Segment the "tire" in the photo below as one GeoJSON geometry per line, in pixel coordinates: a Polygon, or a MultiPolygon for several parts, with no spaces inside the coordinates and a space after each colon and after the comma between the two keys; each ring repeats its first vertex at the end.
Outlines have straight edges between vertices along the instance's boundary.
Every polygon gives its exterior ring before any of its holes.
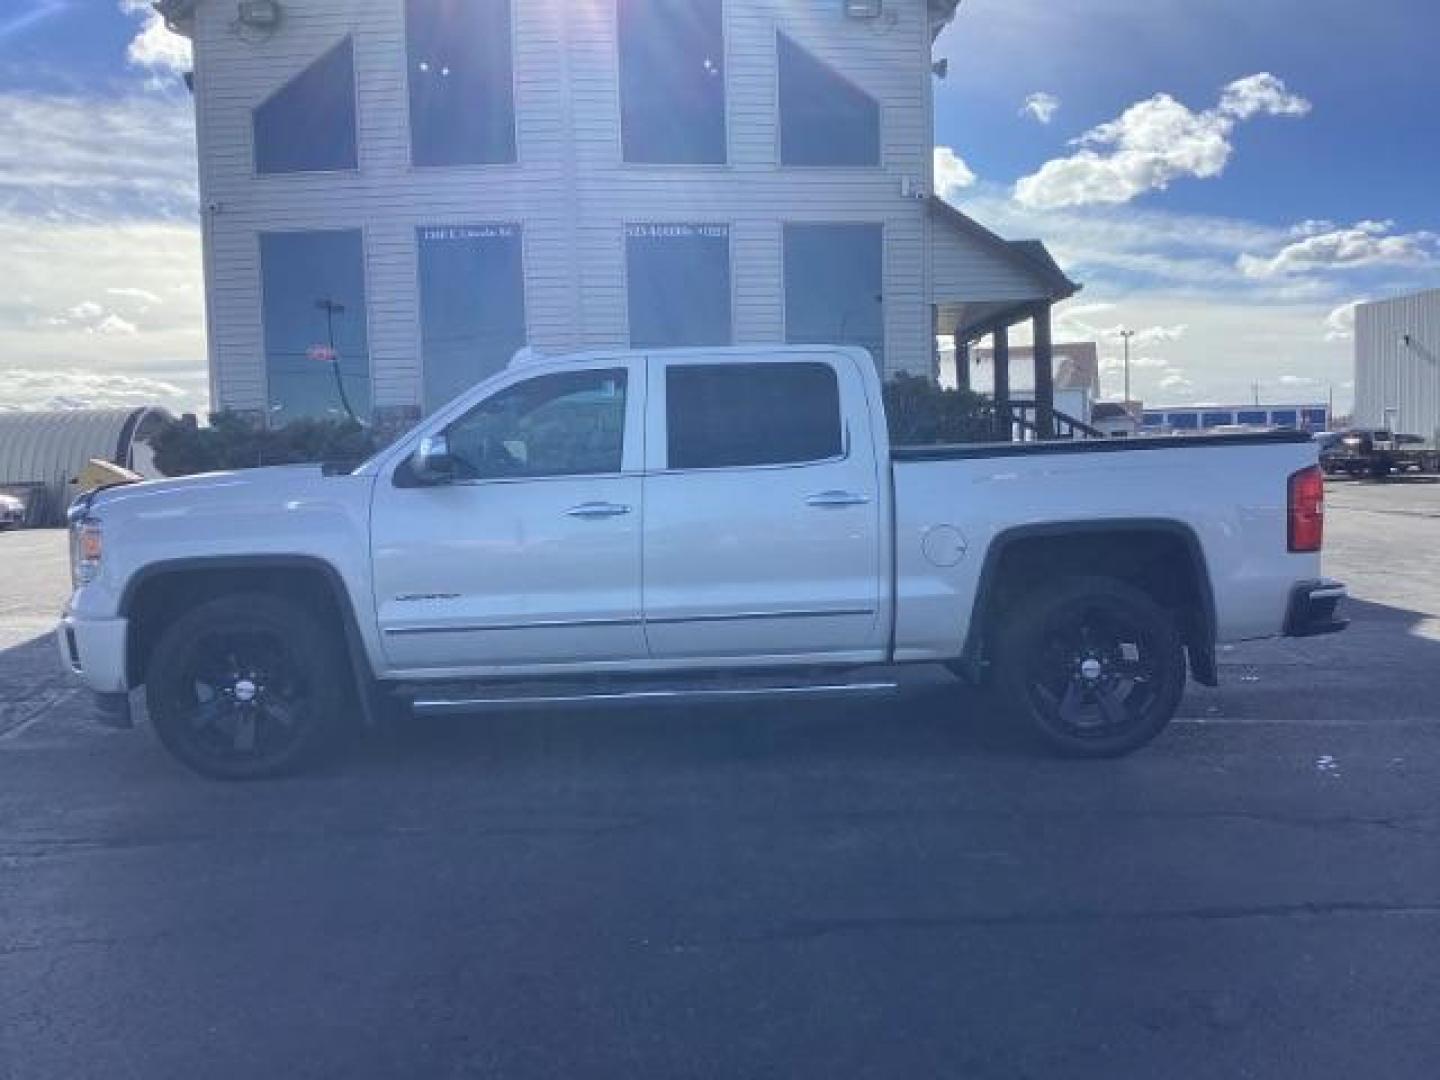
{"type": "Polygon", "coordinates": [[[147,704],[151,721],[162,744],[180,761],[203,776],[227,780],[263,779],[294,773],[318,760],[336,741],[344,711],[347,672],[336,634],[300,606],[266,593],[232,594],[202,603],[178,617],[157,642],[147,672],[147,704]]]}
{"type": "Polygon", "coordinates": [[[1172,617],[1145,593],[1113,578],[1085,577],[1065,579],[1027,595],[1005,617],[996,639],[996,685],[1005,699],[1052,751],[1068,757],[1103,758],[1123,756],[1149,743],[1169,724],[1183,696],[1187,671],[1183,642],[1172,617]]]}

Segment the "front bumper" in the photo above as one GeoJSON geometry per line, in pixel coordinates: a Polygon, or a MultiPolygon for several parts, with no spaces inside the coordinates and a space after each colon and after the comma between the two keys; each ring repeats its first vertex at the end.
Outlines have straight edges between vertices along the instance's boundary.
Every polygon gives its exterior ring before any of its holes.
{"type": "Polygon", "coordinates": [[[126,658],[128,623],[125,618],[85,618],[67,611],[56,628],[56,642],[63,668],[76,676],[88,687],[98,693],[123,693],[129,690],[126,658]]]}
{"type": "Polygon", "coordinates": [[[1334,633],[1344,630],[1349,624],[1349,619],[1336,616],[1338,606],[1348,595],[1346,585],[1330,579],[1316,579],[1297,583],[1292,590],[1285,623],[1284,634],[1291,637],[1308,637],[1334,633]]]}
{"type": "Polygon", "coordinates": [[[93,721],[108,727],[127,728],[133,726],[126,668],[127,619],[95,619],[79,618],[67,611],[57,628],[55,635],[62,667],[80,679],[92,692],[91,712],[93,721]]]}

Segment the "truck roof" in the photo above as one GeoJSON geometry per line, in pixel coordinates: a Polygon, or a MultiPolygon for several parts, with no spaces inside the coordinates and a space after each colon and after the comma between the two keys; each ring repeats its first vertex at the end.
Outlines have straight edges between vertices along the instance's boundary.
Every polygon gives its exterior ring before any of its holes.
{"type": "Polygon", "coordinates": [[[785,344],[700,347],[590,349],[565,353],[544,353],[531,346],[524,346],[513,355],[506,367],[514,369],[545,363],[578,363],[602,360],[623,360],[644,356],[684,358],[701,357],[719,362],[752,360],[758,357],[774,358],[779,355],[802,355],[820,352],[848,355],[857,360],[873,361],[869,352],[864,347],[818,344],[785,344]]]}

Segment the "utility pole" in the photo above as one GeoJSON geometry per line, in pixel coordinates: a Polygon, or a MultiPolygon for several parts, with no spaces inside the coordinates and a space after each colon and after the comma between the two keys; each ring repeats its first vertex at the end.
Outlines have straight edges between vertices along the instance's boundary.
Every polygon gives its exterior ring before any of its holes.
{"type": "Polygon", "coordinates": [[[1131,397],[1130,364],[1130,348],[1131,340],[1137,332],[1132,329],[1121,329],[1118,335],[1122,338],[1124,351],[1123,372],[1124,383],[1123,394],[1124,407],[1128,413],[1131,397]]]}
{"type": "Polygon", "coordinates": [[[1252,404],[1258,407],[1260,403],[1260,384],[1257,380],[1252,383],[1252,404]]]}
{"type": "Polygon", "coordinates": [[[359,423],[350,403],[345,389],[341,372],[339,354],[335,347],[334,330],[334,317],[345,312],[345,306],[328,297],[316,300],[316,307],[326,312],[327,334],[327,342],[330,353],[330,360],[341,405],[352,422],[359,423]]]}

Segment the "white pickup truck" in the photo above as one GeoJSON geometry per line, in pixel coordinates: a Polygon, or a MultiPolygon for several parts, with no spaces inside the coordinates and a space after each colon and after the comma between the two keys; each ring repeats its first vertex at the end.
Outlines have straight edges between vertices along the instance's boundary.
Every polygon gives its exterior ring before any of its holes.
{"type": "Polygon", "coordinates": [[[75,589],[56,634],[63,663],[94,689],[102,718],[128,726],[131,689],[145,686],[148,715],[161,740],[182,762],[211,777],[244,778],[287,772],[315,759],[343,727],[413,711],[460,711],[583,702],[877,692],[895,686],[900,664],[943,664],[968,681],[994,683],[1005,703],[1060,752],[1086,756],[1125,754],[1152,739],[1174,715],[1188,675],[1214,685],[1216,641],[1333,632],[1344,587],[1320,576],[1323,486],[1311,440],[1296,433],[993,445],[891,447],[875,366],[864,351],[822,346],[638,352],[604,351],[554,359],[521,358],[352,472],[293,466],[135,484],[81,498],[71,513],[75,589]]]}

